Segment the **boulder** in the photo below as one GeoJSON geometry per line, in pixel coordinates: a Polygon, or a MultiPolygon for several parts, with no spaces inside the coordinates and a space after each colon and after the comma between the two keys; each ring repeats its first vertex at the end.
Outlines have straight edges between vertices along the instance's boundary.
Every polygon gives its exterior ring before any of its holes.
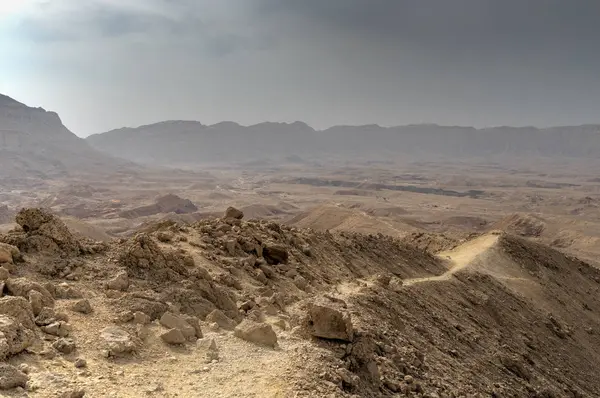
{"type": "Polygon", "coordinates": [[[350,315],[332,307],[316,304],[311,304],[308,309],[309,327],[311,334],[316,337],[327,339],[339,340],[351,342],[354,336],[353,326],[351,320],[350,315]]]}
{"type": "Polygon", "coordinates": [[[26,329],[34,330],[36,325],[35,324],[32,309],[30,303],[23,297],[6,296],[1,298],[0,299],[0,315],[3,314],[14,318],[20,322],[26,329]]]}
{"type": "Polygon", "coordinates": [[[208,323],[214,323],[218,324],[220,328],[227,330],[233,330],[236,326],[236,322],[225,315],[222,311],[216,309],[209,313],[206,317],[205,321],[208,323]]]}
{"type": "Polygon", "coordinates": [[[54,299],[49,291],[45,287],[38,283],[30,280],[26,278],[10,278],[6,280],[6,288],[9,293],[14,296],[18,296],[23,297],[28,299],[30,291],[35,291],[40,293],[42,295],[41,299],[43,307],[52,307],[54,304],[54,299]]]}
{"type": "Polygon", "coordinates": [[[7,263],[12,264],[18,259],[20,259],[20,250],[15,246],[5,243],[0,242],[0,264],[7,263]]]}
{"type": "Polygon", "coordinates": [[[70,334],[71,330],[71,326],[63,321],[58,321],[50,324],[46,326],[41,326],[41,330],[48,334],[60,337],[66,337],[70,334]]]}
{"type": "Polygon", "coordinates": [[[229,218],[241,220],[244,216],[243,212],[233,207],[228,207],[225,212],[224,217],[226,219],[231,219],[229,218]]]}
{"type": "Polygon", "coordinates": [[[173,328],[160,334],[161,339],[166,343],[169,344],[184,344],[187,340],[185,336],[182,332],[181,330],[173,328]]]}
{"type": "MultiPolygon", "coordinates": [[[[180,331],[187,340],[196,336],[196,331],[193,326],[189,324],[186,320],[170,312],[165,312],[160,319],[160,324],[165,327],[169,329],[176,329],[180,331]]],[[[174,344],[179,344],[178,342],[174,344]]]]}
{"type": "Polygon", "coordinates": [[[31,306],[33,315],[36,316],[40,314],[44,306],[44,299],[43,295],[39,292],[34,290],[31,290],[28,295],[29,295],[29,302],[31,306]]]}
{"type": "Polygon", "coordinates": [[[201,328],[199,319],[197,317],[186,315],[182,315],[182,318],[190,325],[194,328],[195,332],[195,337],[199,339],[204,337],[203,336],[202,330],[201,328]]]}
{"type": "Polygon", "coordinates": [[[5,390],[12,389],[18,387],[25,387],[28,380],[28,376],[20,371],[15,367],[9,364],[5,363],[0,363],[0,390],[5,390]]]}
{"type": "Polygon", "coordinates": [[[283,263],[283,264],[287,263],[289,255],[286,247],[282,245],[278,244],[271,244],[266,245],[263,249],[263,256],[268,263],[272,265],[283,263]]]}
{"type": "Polygon", "coordinates": [[[270,324],[260,323],[246,319],[235,327],[234,334],[238,338],[260,345],[271,347],[275,347],[277,344],[277,336],[270,324]]]}
{"type": "Polygon", "coordinates": [[[135,323],[143,325],[147,324],[151,322],[151,317],[148,315],[140,311],[136,311],[133,315],[134,316],[133,321],[135,323]]]}
{"type": "Polygon", "coordinates": [[[5,315],[0,315],[0,360],[4,360],[9,356],[17,354],[23,351],[34,343],[36,337],[33,331],[23,326],[23,324],[13,317],[5,315]]]}
{"type": "Polygon", "coordinates": [[[129,286],[129,280],[127,272],[123,271],[118,274],[118,275],[111,279],[105,284],[108,289],[122,291],[127,291],[127,290],[129,286]]]}
{"type": "Polygon", "coordinates": [[[71,310],[84,314],[89,314],[93,312],[93,309],[88,299],[80,299],[71,305],[71,310]]]}
{"type": "Polygon", "coordinates": [[[58,351],[64,354],[70,354],[76,350],[76,345],[74,341],[72,339],[68,338],[59,338],[59,339],[55,341],[52,345],[52,347],[56,349],[58,351]]]}
{"type": "Polygon", "coordinates": [[[100,336],[104,342],[107,352],[109,356],[120,356],[134,352],[137,347],[130,334],[122,328],[114,326],[110,326],[105,328],[101,331],[100,336]]]}
{"type": "Polygon", "coordinates": [[[59,320],[58,317],[53,308],[45,307],[44,307],[40,313],[40,314],[36,316],[35,320],[35,324],[39,326],[46,326],[51,324],[59,320]]]}

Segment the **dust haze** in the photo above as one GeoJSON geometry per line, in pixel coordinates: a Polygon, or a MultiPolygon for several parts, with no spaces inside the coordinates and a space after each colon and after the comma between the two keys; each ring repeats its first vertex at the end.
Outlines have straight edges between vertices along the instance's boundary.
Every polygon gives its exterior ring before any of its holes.
{"type": "Polygon", "coordinates": [[[330,0],[127,1],[5,0],[0,6],[0,393],[12,397],[345,397],[600,397],[600,176],[600,123],[595,106],[600,99],[597,15],[600,7],[595,1],[392,1],[330,0]]]}

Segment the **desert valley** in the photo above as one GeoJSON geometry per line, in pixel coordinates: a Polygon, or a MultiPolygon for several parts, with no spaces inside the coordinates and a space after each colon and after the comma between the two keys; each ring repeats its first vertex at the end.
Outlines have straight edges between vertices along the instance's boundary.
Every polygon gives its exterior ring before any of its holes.
{"type": "Polygon", "coordinates": [[[209,126],[194,121],[170,121],[79,138],[64,126],[58,114],[0,96],[0,395],[12,397],[432,397],[600,397],[600,125],[545,128],[476,128],[424,125],[394,127],[342,126],[318,131],[301,122],[243,126],[229,121],[209,126]]]}

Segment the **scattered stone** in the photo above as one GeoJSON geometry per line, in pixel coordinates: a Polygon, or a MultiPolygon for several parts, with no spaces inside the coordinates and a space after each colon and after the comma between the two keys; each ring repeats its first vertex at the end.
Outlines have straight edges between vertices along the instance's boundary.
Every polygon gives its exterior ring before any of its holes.
{"type": "MultiPolygon", "coordinates": [[[[182,318],[170,312],[165,312],[161,318],[159,322],[163,326],[170,329],[177,329],[181,333],[182,333],[185,339],[189,339],[196,336],[196,332],[195,328],[182,318]]],[[[174,344],[180,344],[179,342],[174,344]]]]}
{"type": "Polygon", "coordinates": [[[209,323],[209,329],[214,332],[217,332],[219,329],[219,325],[215,322],[211,322],[213,323],[209,323]]]}
{"type": "Polygon", "coordinates": [[[9,364],[0,362],[0,390],[5,390],[12,389],[16,387],[25,387],[28,380],[28,376],[19,370],[15,367],[9,364]]]}
{"type": "Polygon", "coordinates": [[[233,240],[227,240],[225,243],[225,247],[227,252],[229,256],[235,256],[236,252],[237,241],[232,239],[233,240]]]}
{"type": "Polygon", "coordinates": [[[31,370],[29,365],[25,363],[23,363],[18,366],[18,370],[25,374],[29,374],[31,370]]]}
{"type": "Polygon", "coordinates": [[[206,322],[211,323],[215,323],[221,328],[227,330],[233,330],[236,326],[236,322],[225,315],[222,311],[216,309],[209,313],[206,318],[206,322]]]}
{"type": "Polygon", "coordinates": [[[294,278],[293,283],[301,290],[306,290],[306,289],[308,286],[308,282],[305,278],[300,275],[296,275],[294,278]]]}
{"type": "Polygon", "coordinates": [[[133,322],[139,324],[143,325],[148,324],[151,322],[151,317],[148,315],[140,311],[136,311],[133,315],[133,322]]]}
{"type": "Polygon", "coordinates": [[[30,290],[32,291],[29,291],[29,302],[31,306],[33,315],[36,316],[40,314],[44,306],[43,303],[44,299],[42,294],[39,292],[34,290],[30,290]]]}
{"type": "Polygon", "coordinates": [[[0,313],[14,318],[22,324],[25,328],[33,330],[35,327],[34,317],[30,303],[23,297],[6,296],[1,298],[0,299],[0,313]]]}
{"type": "Polygon", "coordinates": [[[82,398],[86,395],[85,390],[81,389],[72,389],[74,390],[69,390],[61,392],[58,397],[61,398],[82,398]]]}
{"type": "Polygon", "coordinates": [[[23,351],[32,345],[35,340],[35,335],[33,331],[24,327],[17,319],[6,315],[0,315],[0,361],[8,357],[8,356],[17,354],[23,351]]]}
{"type": "Polygon", "coordinates": [[[177,329],[169,329],[169,330],[160,334],[161,339],[166,343],[169,344],[184,344],[187,340],[181,330],[177,329]]]}
{"type": "Polygon", "coordinates": [[[277,336],[270,324],[256,322],[246,319],[236,326],[234,332],[235,336],[244,340],[260,345],[271,347],[275,347],[277,344],[277,336]]]}
{"type": "Polygon", "coordinates": [[[104,340],[106,348],[106,354],[109,356],[120,356],[124,354],[132,353],[136,350],[136,346],[130,334],[122,328],[114,326],[105,327],[101,332],[100,337],[104,340]]]}
{"type": "Polygon", "coordinates": [[[239,305],[239,309],[246,312],[250,310],[256,306],[256,303],[252,300],[248,300],[239,305]]]}
{"type": "Polygon", "coordinates": [[[224,217],[226,219],[232,218],[241,220],[244,216],[243,212],[233,207],[228,207],[225,212],[224,217]]]}
{"type": "Polygon", "coordinates": [[[58,321],[45,326],[41,326],[41,330],[48,334],[60,337],[67,337],[71,331],[71,327],[66,322],[62,321],[58,321]]]}
{"type": "Polygon", "coordinates": [[[172,235],[162,231],[158,231],[160,232],[157,232],[155,236],[156,236],[157,240],[163,243],[168,243],[172,242],[173,238],[173,236],[172,235]]]}
{"type": "Polygon", "coordinates": [[[182,315],[182,318],[190,325],[194,328],[195,332],[195,337],[199,339],[203,337],[202,329],[201,328],[199,319],[197,317],[186,315],[182,315]]]}
{"type": "Polygon", "coordinates": [[[39,326],[46,326],[57,321],[58,319],[54,309],[49,307],[44,307],[39,314],[35,319],[35,324],[39,326]]]}
{"type": "Polygon", "coordinates": [[[289,255],[286,247],[282,245],[276,244],[269,244],[264,247],[263,252],[263,256],[268,263],[272,265],[283,263],[287,263],[289,255]]]}
{"type": "Polygon", "coordinates": [[[310,246],[306,245],[302,247],[302,253],[309,257],[312,257],[312,250],[310,246]]]}
{"type": "Polygon", "coordinates": [[[70,354],[76,350],[76,345],[74,341],[72,339],[68,338],[60,338],[53,343],[52,346],[54,348],[58,351],[64,354],[70,354]]]}
{"type": "Polygon", "coordinates": [[[71,309],[76,312],[78,312],[84,314],[89,314],[93,312],[92,306],[91,305],[88,299],[81,299],[72,304],[71,309]]]}
{"type": "Polygon", "coordinates": [[[57,299],[78,299],[83,298],[83,294],[77,289],[71,286],[65,282],[47,289],[52,292],[53,296],[57,299]]]}
{"type": "Polygon", "coordinates": [[[211,351],[218,351],[218,348],[216,342],[213,338],[203,338],[198,340],[197,340],[196,344],[198,348],[211,351]]]}
{"type": "Polygon", "coordinates": [[[127,290],[129,286],[129,278],[127,272],[123,271],[122,271],[115,277],[107,282],[106,285],[107,288],[113,290],[123,291],[127,291],[127,290]]]}
{"type": "Polygon", "coordinates": [[[29,299],[29,293],[32,291],[36,291],[40,293],[42,297],[41,299],[43,306],[47,306],[50,307],[54,305],[54,300],[52,296],[48,290],[40,284],[32,281],[26,278],[11,278],[5,281],[7,292],[14,296],[18,296],[29,299]]]}
{"type": "Polygon", "coordinates": [[[77,368],[83,368],[87,367],[87,362],[85,359],[81,358],[77,358],[74,363],[74,366],[77,368]]]}
{"type": "Polygon", "coordinates": [[[21,258],[20,250],[15,246],[6,243],[0,242],[0,264],[4,263],[9,264],[14,264],[14,262],[21,258]]]}
{"type": "Polygon", "coordinates": [[[256,272],[256,279],[260,282],[264,284],[266,284],[268,283],[268,279],[262,269],[257,269],[256,272]]]}
{"type": "Polygon", "coordinates": [[[340,311],[331,307],[315,304],[311,304],[308,309],[309,323],[309,327],[312,335],[316,337],[346,341],[351,342],[354,334],[351,319],[349,314],[340,311]]]}

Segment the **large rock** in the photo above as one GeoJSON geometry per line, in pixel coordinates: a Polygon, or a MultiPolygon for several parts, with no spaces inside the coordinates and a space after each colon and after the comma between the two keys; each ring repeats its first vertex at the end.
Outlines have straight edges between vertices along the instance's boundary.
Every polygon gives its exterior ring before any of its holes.
{"type": "Polygon", "coordinates": [[[0,360],[4,360],[9,356],[17,354],[23,351],[34,343],[36,337],[33,331],[23,326],[23,324],[13,317],[5,315],[0,315],[0,360]]]}
{"type": "Polygon", "coordinates": [[[354,336],[353,326],[351,320],[350,315],[332,307],[316,304],[311,304],[308,309],[309,327],[310,331],[313,336],[322,338],[346,341],[351,342],[354,336]]]}
{"type": "Polygon", "coordinates": [[[164,332],[160,334],[161,339],[166,343],[169,344],[184,344],[187,340],[181,330],[177,329],[168,329],[170,330],[164,332]]]}
{"type": "Polygon", "coordinates": [[[246,319],[235,327],[234,334],[237,337],[255,344],[271,347],[275,347],[277,344],[277,336],[271,325],[264,323],[259,323],[246,319]]]}
{"type": "Polygon", "coordinates": [[[35,326],[34,318],[30,303],[25,298],[21,297],[7,296],[0,298],[0,314],[7,315],[16,319],[27,329],[34,330],[35,326]]]}
{"type": "Polygon", "coordinates": [[[88,299],[81,299],[73,303],[70,308],[74,311],[77,312],[84,314],[89,314],[93,312],[93,309],[88,299]]]}
{"type": "Polygon", "coordinates": [[[20,258],[20,253],[19,249],[15,246],[5,243],[0,242],[0,264],[5,263],[13,263],[20,258]]]}
{"type": "Polygon", "coordinates": [[[282,245],[278,244],[267,244],[263,250],[263,256],[268,263],[272,265],[282,263],[284,264],[287,263],[289,255],[286,247],[282,245]]]}
{"type": "Polygon", "coordinates": [[[0,363],[0,390],[5,390],[12,389],[18,387],[25,387],[28,380],[28,376],[20,371],[15,367],[9,364],[5,363],[0,363]]]}
{"type": "Polygon", "coordinates": [[[105,346],[109,356],[120,356],[134,352],[137,347],[130,334],[123,329],[115,326],[110,326],[103,329],[100,334],[101,338],[104,340],[105,346]]]}
{"type": "Polygon", "coordinates": [[[222,329],[229,330],[234,330],[237,324],[235,321],[225,315],[222,311],[216,309],[207,315],[205,321],[208,323],[215,323],[219,325],[222,329]]]}
{"type": "Polygon", "coordinates": [[[42,307],[52,307],[54,304],[54,299],[52,295],[45,287],[38,283],[30,280],[26,278],[9,278],[6,282],[6,288],[9,293],[14,296],[18,296],[26,298],[30,298],[30,292],[33,291],[39,292],[41,295],[41,301],[42,307]]]}
{"type": "Polygon", "coordinates": [[[160,319],[160,324],[169,329],[176,329],[180,331],[186,339],[190,339],[196,336],[196,331],[193,326],[181,317],[169,312],[165,312],[160,319]]]}
{"type": "Polygon", "coordinates": [[[106,287],[111,290],[126,291],[129,287],[129,280],[127,272],[123,271],[120,271],[115,277],[111,279],[106,283],[106,287]]]}
{"type": "Polygon", "coordinates": [[[228,207],[225,212],[224,217],[226,219],[231,219],[229,218],[237,219],[241,220],[244,216],[243,212],[233,207],[228,207]]]}

